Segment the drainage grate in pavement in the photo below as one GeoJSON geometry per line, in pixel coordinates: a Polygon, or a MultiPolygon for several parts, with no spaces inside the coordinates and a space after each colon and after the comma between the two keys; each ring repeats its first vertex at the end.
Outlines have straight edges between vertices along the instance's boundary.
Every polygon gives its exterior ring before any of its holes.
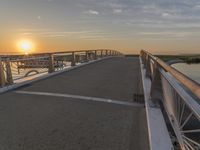
{"type": "Polygon", "coordinates": [[[142,94],[133,94],[133,102],[140,103],[144,103],[144,95],[142,94]]]}

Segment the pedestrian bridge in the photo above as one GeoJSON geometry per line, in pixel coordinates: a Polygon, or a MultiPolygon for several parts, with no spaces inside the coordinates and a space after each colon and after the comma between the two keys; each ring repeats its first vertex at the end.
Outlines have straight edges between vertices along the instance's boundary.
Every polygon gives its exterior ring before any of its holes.
{"type": "Polygon", "coordinates": [[[43,54],[31,56],[2,56],[0,66],[0,93],[1,91],[0,100],[0,149],[9,150],[80,150],[168,150],[175,149],[190,150],[196,150],[200,149],[200,108],[199,104],[200,94],[200,88],[198,84],[183,75],[146,51],[141,51],[140,57],[125,57],[119,52],[107,50],[97,50],[95,51],[80,51],[63,53],[47,54],[43,54]],[[25,69],[29,72],[36,69],[38,73],[24,76],[25,69]],[[22,69],[17,66],[24,66],[22,69]],[[69,63],[71,67],[67,66],[69,63]]]}

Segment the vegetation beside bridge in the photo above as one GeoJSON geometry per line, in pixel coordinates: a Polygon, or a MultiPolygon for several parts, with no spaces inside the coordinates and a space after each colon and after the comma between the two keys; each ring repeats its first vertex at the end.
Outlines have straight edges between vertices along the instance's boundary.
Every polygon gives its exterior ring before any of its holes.
{"type": "Polygon", "coordinates": [[[158,55],[156,56],[167,62],[168,61],[174,60],[175,59],[179,59],[184,61],[185,63],[192,64],[200,63],[200,55],[158,55]]]}

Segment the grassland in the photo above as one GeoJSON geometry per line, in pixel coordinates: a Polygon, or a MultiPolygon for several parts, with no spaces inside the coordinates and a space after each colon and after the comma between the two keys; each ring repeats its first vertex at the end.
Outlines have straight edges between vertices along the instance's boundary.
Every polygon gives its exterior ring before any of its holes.
{"type": "Polygon", "coordinates": [[[156,56],[167,62],[168,61],[172,60],[177,59],[183,60],[185,63],[192,64],[200,63],[200,55],[158,55],[156,56]]]}

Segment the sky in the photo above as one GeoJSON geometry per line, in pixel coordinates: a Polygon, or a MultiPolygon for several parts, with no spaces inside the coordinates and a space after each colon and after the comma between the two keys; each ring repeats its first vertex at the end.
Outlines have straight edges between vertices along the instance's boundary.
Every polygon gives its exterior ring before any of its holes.
{"type": "Polygon", "coordinates": [[[32,42],[34,52],[41,52],[62,51],[88,49],[102,49],[104,48],[120,50],[121,52],[133,54],[138,52],[142,49],[148,50],[153,53],[170,54],[200,53],[200,0],[0,0],[0,53],[14,53],[21,52],[17,44],[20,40],[25,39],[32,42]]]}

